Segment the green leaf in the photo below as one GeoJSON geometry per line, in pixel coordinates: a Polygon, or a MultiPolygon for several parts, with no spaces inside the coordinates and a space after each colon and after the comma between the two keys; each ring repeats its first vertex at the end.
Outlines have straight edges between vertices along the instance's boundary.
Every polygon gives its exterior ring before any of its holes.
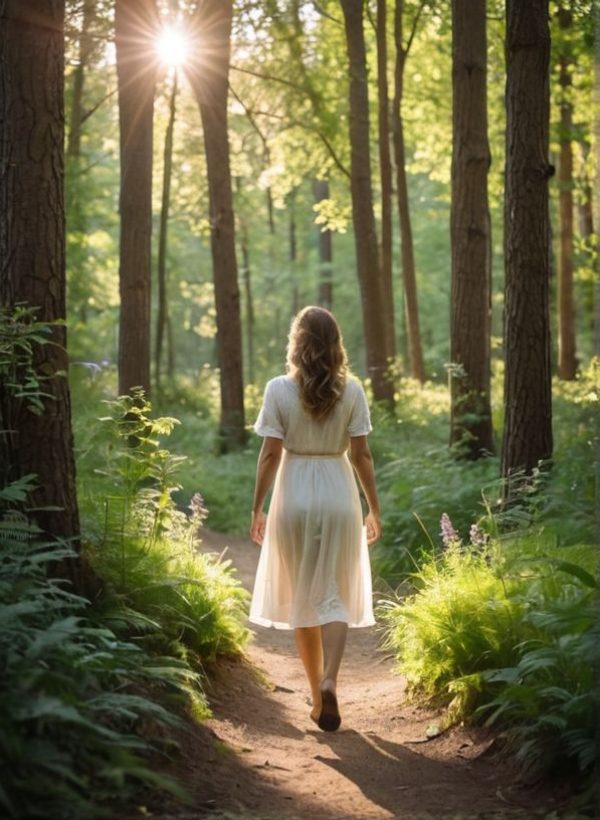
{"type": "Polygon", "coordinates": [[[571,575],[581,581],[586,586],[593,589],[600,589],[600,584],[596,578],[579,565],[567,561],[553,560],[552,563],[561,571],[571,575]]]}

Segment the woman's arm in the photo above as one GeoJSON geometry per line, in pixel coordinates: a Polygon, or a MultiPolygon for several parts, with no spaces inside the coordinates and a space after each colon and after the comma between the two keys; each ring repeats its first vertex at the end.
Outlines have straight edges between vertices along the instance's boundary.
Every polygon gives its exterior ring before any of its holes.
{"type": "Polygon", "coordinates": [[[365,519],[365,523],[367,527],[367,540],[370,545],[378,540],[381,534],[380,512],[376,484],[373,460],[367,441],[367,435],[363,436],[354,436],[350,438],[350,457],[364,493],[369,507],[369,511],[365,519]]]}
{"type": "Polygon", "coordinates": [[[258,544],[262,544],[266,520],[263,508],[267,493],[274,480],[281,459],[283,440],[273,437],[265,437],[258,457],[250,533],[252,540],[258,544]]]}

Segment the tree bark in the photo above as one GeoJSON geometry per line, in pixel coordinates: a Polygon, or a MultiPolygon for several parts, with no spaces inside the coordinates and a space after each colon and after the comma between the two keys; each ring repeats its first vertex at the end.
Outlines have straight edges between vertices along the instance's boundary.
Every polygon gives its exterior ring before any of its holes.
{"type": "Polygon", "coordinates": [[[486,78],[487,70],[486,17],[486,0],[452,0],[452,41],[453,131],[451,241],[452,284],[451,305],[451,423],[450,444],[463,447],[462,453],[475,459],[494,450],[490,396],[490,331],[491,315],[490,276],[491,243],[487,180],[491,160],[488,139],[486,78]]]}
{"type": "Polygon", "coordinates": [[[380,261],[374,214],[370,160],[368,84],[363,19],[363,0],[341,0],[344,17],[350,76],[350,124],[352,209],[358,274],[361,292],[362,310],[368,374],[371,379],[374,399],[393,407],[394,399],[393,384],[388,374],[388,352],[386,348],[386,341],[380,261]]]}
{"type": "MultiPolygon", "coordinates": [[[[165,137],[163,160],[163,183],[159,233],[157,280],[157,309],[155,351],[155,381],[157,390],[160,390],[162,353],[164,336],[169,324],[169,315],[167,263],[167,250],[172,170],[173,144],[178,90],[178,75],[175,69],[173,77],[169,108],[169,117],[165,137]]],[[[171,378],[174,373],[170,372],[171,378]]]]}
{"type": "Polygon", "coordinates": [[[549,300],[550,229],[548,207],[548,179],[552,172],[548,162],[549,138],[549,69],[550,39],[548,27],[548,0],[530,0],[527,4],[516,0],[508,0],[506,9],[507,25],[506,55],[507,71],[506,102],[507,110],[506,155],[505,256],[506,279],[505,292],[505,423],[502,454],[502,476],[507,479],[505,495],[510,500],[517,482],[512,480],[518,472],[531,473],[541,461],[551,459],[553,446],[552,429],[549,300]]]}
{"type": "Polygon", "coordinates": [[[242,262],[242,277],[244,285],[244,289],[246,306],[246,342],[248,369],[248,380],[250,384],[254,384],[255,375],[254,354],[254,331],[255,321],[252,288],[249,245],[248,228],[245,220],[240,220],[241,238],[242,262]]]}
{"type": "Polygon", "coordinates": [[[153,140],[153,113],[157,66],[152,39],[157,27],[155,0],[115,0],[115,34],[117,62],[120,134],[121,174],[120,205],[120,294],[121,302],[119,332],[119,392],[124,395],[137,385],[150,393],[150,326],[153,140]]]}
{"type": "MultiPolygon", "coordinates": [[[[593,125],[594,129],[594,160],[595,174],[594,223],[596,230],[600,230],[600,169],[600,23],[600,5],[595,4],[593,11],[594,43],[594,90],[593,95],[595,116],[593,125]]],[[[594,306],[593,313],[594,317],[593,352],[596,357],[600,357],[600,253],[597,248],[594,257],[594,269],[595,273],[594,282],[594,306]]],[[[600,477],[600,458],[597,462],[599,479],[600,477]]],[[[600,504],[596,507],[600,514],[600,504]]],[[[600,480],[597,485],[600,492],[600,480]]],[[[600,742],[600,726],[598,736],[600,742]]],[[[600,437],[596,440],[600,441],[600,437]]]]}
{"type": "Polygon", "coordinates": [[[290,277],[292,285],[292,300],[291,315],[294,316],[300,311],[300,295],[297,277],[297,235],[296,212],[295,206],[296,200],[296,192],[294,189],[290,194],[288,203],[289,229],[288,236],[289,244],[290,277]]]}
{"type": "Polygon", "coordinates": [[[392,259],[392,170],[390,150],[389,99],[387,69],[388,59],[387,36],[387,0],[377,0],[377,25],[376,29],[377,49],[378,126],[379,158],[381,194],[381,265],[383,296],[385,316],[386,348],[390,357],[396,357],[396,345],[392,259]]]}
{"type": "Polygon", "coordinates": [[[395,83],[392,113],[394,147],[401,242],[402,273],[405,297],[405,312],[406,330],[410,355],[410,369],[412,377],[422,383],[426,380],[421,340],[414,255],[407,179],[402,106],[404,79],[404,72],[408,50],[403,43],[404,0],[396,0],[394,21],[395,57],[395,83]]]}
{"type": "MultiPolygon", "coordinates": [[[[0,304],[10,309],[20,302],[38,307],[37,318],[44,323],[65,320],[65,234],[63,177],[64,165],[64,0],[33,0],[25,4],[19,0],[7,0],[0,5],[0,187],[0,304]]],[[[1,481],[8,481],[34,472],[39,478],[32,505],[37,522],[46,533],[67,538],[77,548],[80,530],[76,494],[70,397],[67,376],[66,327],[54,325],[50,344],[36,345],[33,366],[45,379],[42,389],[49,395],[42,415],[35,415],[0,384],[0,429],[10,428],[11,433],[0,435],[1,481]]],[[[71,579],[77,583],[78,567],[70,566],[71,579]]]]}
{"type": "Polygon", "coordinates": [[[84,117],[83,99],[85,76],[90,58],[94,49],[94,41],[90,34],[91,22],[93,18],[95,5],[94,0],[84,0],[83,4],[81,30],[79,42],[79,49],[78,62],[73,74],[73,91],[67,152],[68,157],[76,159],[80,157],[81,149],[81,129],[84,117]]]}
{"type": "Polygon", "coordinates": [[[568,38],[572,23],[572,11],[563,7],[559,7],[557,17],[562,34],[560,46],[559,71],[559,83],[561,90],[560,119],[559,193],[560,244],[558,274],[558,325],[559,337],[558,376],[564,380],[573,380],[576,376],[578,363],[576,353],[573,278],[573,153],[572,145],[573,123],[573,106],[569,96],[572,88],[571,71],[573,62],[568,38]]]}
{"type": "Polygon", "coordinates": [[[230,57],[230,43],[232,20],[232,0],[205,0],[198,8],[194,21],[199,41],[196,59],[190,63],[188,74],[192,88],[200,109],[204,136],[210,205],[211,245],[217,319],[217,338],[221,393],[220,435],[223,449],[237,448],[245,443],[241,318],[235,243],[235,235],[227,118],[228,81],[230,57]]]}
{"type": "MultiPolygon", "coordinates": [[[[329,310],[333,310],[333,270],[332,266],[333,258],[332,233],[329,229],[319,229],[319,274],[318,295],[317,300],[319,305],[329,310]]],[[[329,181],[316,179],[313,183],[313,195],[316,203],[319,203],[330,198],[329,181]]]]}

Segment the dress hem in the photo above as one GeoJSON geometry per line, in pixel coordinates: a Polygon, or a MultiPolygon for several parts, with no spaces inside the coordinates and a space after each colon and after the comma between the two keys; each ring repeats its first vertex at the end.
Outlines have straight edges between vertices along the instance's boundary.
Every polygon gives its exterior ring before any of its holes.
{"type": "Polygon", "coordinates": [[[328,623],[339,622],[347,623],[349,629],[367,628],[376,625],[376,621],[374,618],[362,621],[358,623],[354,622],[350,622],[346,619],[340,618],[333,618],[317,622],[305,623],[296,624],[292,625],[287,622],[274,621],[258,616],[252,616],[248,618],[249,622],[259,626],[281,630],[292,630],[298,628],[305,628],[317,626],[322,626],[328,623]]]}

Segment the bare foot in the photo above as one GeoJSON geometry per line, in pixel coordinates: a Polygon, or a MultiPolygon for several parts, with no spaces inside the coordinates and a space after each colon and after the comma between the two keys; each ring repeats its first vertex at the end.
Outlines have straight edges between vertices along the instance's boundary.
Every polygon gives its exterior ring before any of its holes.
{"type": "Polygon", "coordinates": [[[326,678],[321,683],[321,693],[322,705],[318,721],[319,728],[325,731],[335,731],[339,728],[341,721],[336,694],[336,689],[334,681],[330,678],[326,678]]]}

